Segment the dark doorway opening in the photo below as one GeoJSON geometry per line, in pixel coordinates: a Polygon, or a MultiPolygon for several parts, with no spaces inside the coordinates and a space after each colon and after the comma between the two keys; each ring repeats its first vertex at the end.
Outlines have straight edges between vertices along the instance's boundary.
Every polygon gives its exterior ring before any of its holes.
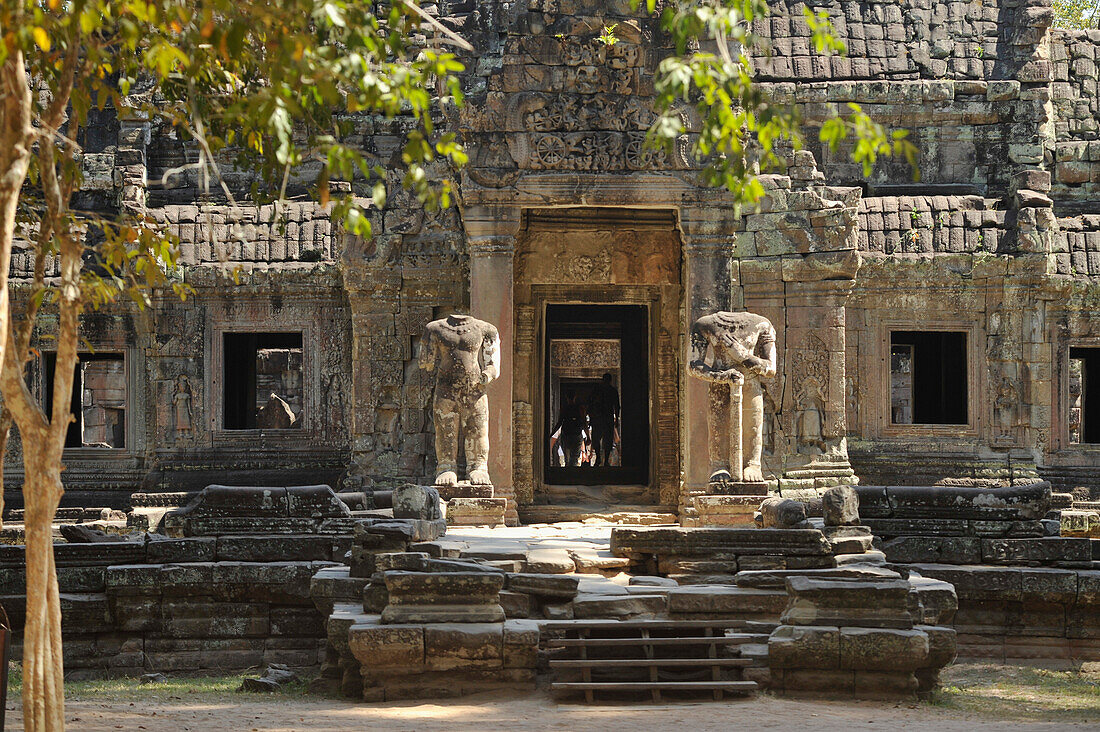
{"type": "Polygon", "coordinates": [[[550,485],[647,485],[650,478],[649,310],[645,305],[547,305],[544,371],[544,438],[539,442],[545,456],[544,481],[550,485]],[[578,442],[576,432],[583,433],[578,442]],[[581,460],[575,459],[579,449],[581,460]]]}
{"type": "Polygon", "coordinates": [[[891,422],[895,424],[941,424],[968,425],[968,402],[966,332],[932,331],[893,331],[891,335],[891,422]]]}
{"type": "Polygon", "coordinates": [[[225,430],[301,428],[302,420],[302,333],[225,333],[223,343],[223,408],[223,426],[225,430]]]}
{"type": "Polygon", "coordinates": [[[1070,442],[1076,444],[1100,444],[1100,348],[1092,347],[1072,347],[1070,351],[1070,408],[1069,421],[1070,442]]]}

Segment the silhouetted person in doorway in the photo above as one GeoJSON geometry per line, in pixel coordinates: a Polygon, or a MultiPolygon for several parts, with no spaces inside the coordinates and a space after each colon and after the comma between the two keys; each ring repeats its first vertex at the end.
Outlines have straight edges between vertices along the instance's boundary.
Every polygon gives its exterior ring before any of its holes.
{"type": "Polygon", "coordinates": [[[612,383],[611,373],[605,373],[600,383],[593,389],[590,399],[589,415],[593,442],[596,453],[596,466],[606,466],[615,443],[615,436],[619,426],[620,401],[619,394],[612,383]]]}
{"type": "Polygon", "coordinates": [[[579,402],[576,393],[570,392],[565,397],[565,402],[562,406],[558,421],[551,431],[552,435],[560,429],[560,441],[565,457],[566,467],[579,467],[581,464],[586,424],[585,406],[579,402]]]}

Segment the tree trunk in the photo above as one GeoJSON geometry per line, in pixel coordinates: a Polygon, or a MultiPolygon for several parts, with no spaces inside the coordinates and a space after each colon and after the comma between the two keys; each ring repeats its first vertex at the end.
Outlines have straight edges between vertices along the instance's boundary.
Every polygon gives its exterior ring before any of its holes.
{"type": "Polygon", "coordinates": [[[22,699],[25,731],[32,732],[64,730],[64,694],[60,602],[53,548],[51,522],[63,492],[58,461],[49,457],[50,450],[43,450],[32,442],[24,446],[26,533],[26,568],[27,580],[26,617],[23,639],[23,682],[22,699]]]}

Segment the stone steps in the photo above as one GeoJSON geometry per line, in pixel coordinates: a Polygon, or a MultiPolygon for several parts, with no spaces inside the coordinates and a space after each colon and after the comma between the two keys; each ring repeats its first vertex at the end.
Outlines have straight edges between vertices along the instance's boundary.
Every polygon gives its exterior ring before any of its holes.
{"type": "Polygon", "coordinates": [[[588,648],[595,647],[638,647],[683,645],[687,646],[710,645],[739,645],[746,642],[747,635],[740,634],[729,636],[666,637],[650,638],[576,638],[550,639],[547,643],[548,647],[588,648]]]}
{"type": "Polygon", "coordinates": [[[662,658],[640,659],[550,659],[550,669],[586,669],[635,668],[708,668],[717,666],[724,667],[744,667],[752,664],[752,660],[738,657],[728,658],[662,658]]]}
{"type": "Polygon", "coordinates": [[[696,620],[597,620],[582,621],[540,621],[540,627],[544,630],[578,630],[607,629],[611,628],[621,630],[641,628],[648,629],[685,629],[708,628],[720,629],[739,628],[745,625],[744,621],[738,619],[696,620]]]}
{"type": "Polygon", "coordinates": [[[558,694],[562,693],[584,691],[589,702],[594,701],[594,692],[649,692],[654,702],[661,702],[661,692],[690,692],[711,691],[715,700],[722,700],[722,694],[751,695],[756,693],[758,686],[754,681],[741,681],[641,682],[556,682],[551,684],[551,691],[558,694]]]}
{"type": "Polygon", "coordinates": [[[556,694],[583,693],[588,702],[594,701],[597,693],[632,695],[648,693],[654,702],[660,701],[663,693],[692,694],[709,692],[716,701],[726,694],[752,694],[757,688],[755,682],[744,680],[741,670],[753,664],[752,660],[738,657],[738,645],[748,641],[759,641],[758,634],[730,632],[744,626],[740,620],[695,620],[686,621],[662,620],[604,621],[542,624],[543,644],[550,656],[549,667],[555,675],[551,688],[556,694]],[[572,637],[546,637],[561,632],[572,637]]]}

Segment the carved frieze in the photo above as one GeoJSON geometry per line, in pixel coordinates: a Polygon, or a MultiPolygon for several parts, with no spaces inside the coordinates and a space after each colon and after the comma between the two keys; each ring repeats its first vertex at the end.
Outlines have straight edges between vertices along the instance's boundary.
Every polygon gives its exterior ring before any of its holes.
{"type": "MultiPolygon", "coordinates": [[[[683,169],[688,168],[687,139],[681,141],[673,155],[645,146],[646,132],[655,117],[650,100],[632,96],[524,93],[515,95],[509,100],[507,126],[513,133],[507,137],[510,156],[519,168],[531,170],[561,170],[602,172],[617,170],[683,169]]],[[[485,152],[485,159],[500,157],[485,152]]]]}

